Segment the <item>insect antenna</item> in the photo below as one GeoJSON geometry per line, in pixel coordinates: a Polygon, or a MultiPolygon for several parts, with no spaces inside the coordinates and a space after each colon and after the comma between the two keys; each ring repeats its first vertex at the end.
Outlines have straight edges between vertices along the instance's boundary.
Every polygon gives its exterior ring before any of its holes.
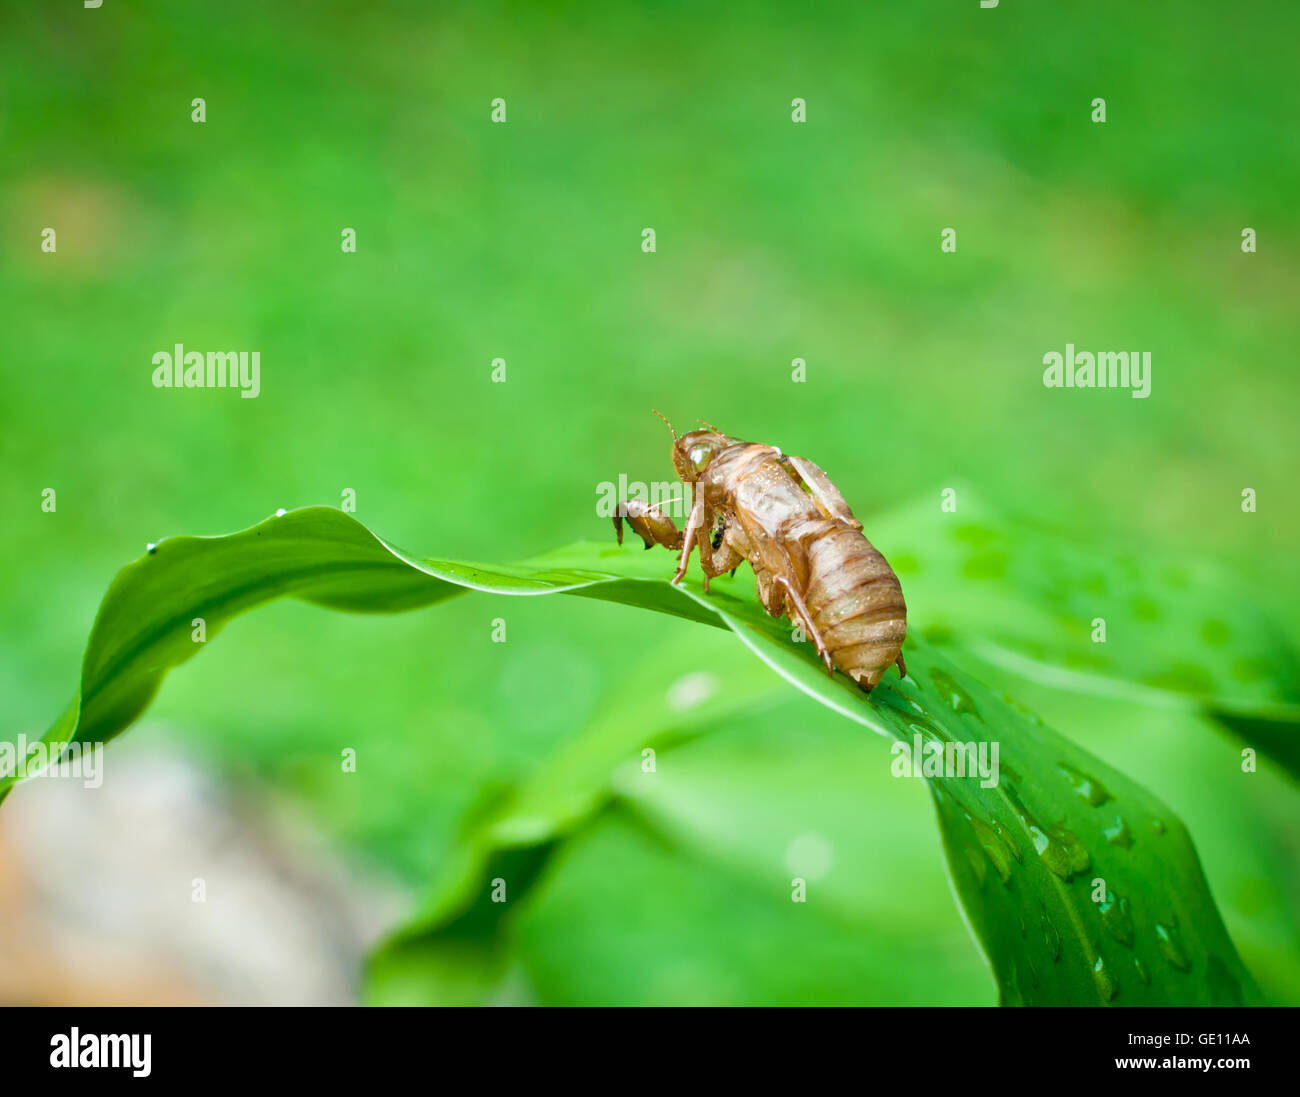
{"type": "Polygon", "coordinates": [[[657,512],[662,507],[667,504],[681,501],[683,497],[681,495],[662,500],[660,502],[652,504],[647,507],[647,512],[657,512]]]}
{"type": "Polygon", "coordinates": [[[701,419],[697,419],[697,423],[718,434],[724,434],[721,430],[712,424],[701,419]]]}
{"type": "Polygon", "coordinates": [[[668,427],[676,443],[678,437],[674,429],[668,419],[661,413],[656,410],[652,409],[653,414],[660,418],[668,427]]]}

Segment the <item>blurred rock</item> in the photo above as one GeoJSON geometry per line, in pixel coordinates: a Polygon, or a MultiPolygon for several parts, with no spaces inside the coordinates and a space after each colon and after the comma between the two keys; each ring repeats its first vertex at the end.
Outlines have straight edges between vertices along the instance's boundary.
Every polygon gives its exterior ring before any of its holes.
{"type": "Polygon", "coordinates": [[[102,788],[85,788],[80,780],[40,777],[14,791],[0,811],[0,1004],[349,1004],[357,1002],[361,961],[370,944],[399,917],[408,899],[393,882],[331,850],[307,821],[267,790],[223,785],[183,754],[141,749],[128,740],[108,748],[102,788]]]}

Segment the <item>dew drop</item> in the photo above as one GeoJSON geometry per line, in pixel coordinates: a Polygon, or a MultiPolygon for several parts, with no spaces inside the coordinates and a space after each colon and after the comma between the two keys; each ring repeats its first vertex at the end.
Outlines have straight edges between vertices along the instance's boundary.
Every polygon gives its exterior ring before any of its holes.
{"type": "Polygon", "coordinates": [[[1116,816],[1114,824],[1102,829],[1109,844],[1128,849],[1134,844],[1132,834],[1127,824],[1122,817],[1116,816]]]}
{"type": "Polygon", "coordinates": [[[1051,832],[1054,839],[1060,842],[1067,851],[1073,873],[1081,873],[1087,871],[1091,866],[1091,861],[1087,850],[1081,841],[1072,832],[1056,826],[1051,832]]]}
{"type": "Polygon", "coordinates": [[[156,554],[157,548],[157,543],[148,543],[146,546],[146,552],[149,554],[156,554]]]}
{"type": "Polygon", "coordinates": [[[1060,763],[1059,768],[1069,779],[1075,792],[1083,798],[1091,806],[1096,807],[1112,798],[1108,790],[1096,779],[1084,773],[1065,763],[1060,763]]]}
{"type": "Polygon", "coordinates": [[[280,508],[275,511],[274,517],[279,517],[284,516],[287,512],[285,508],[280,508]]]}
{"type": "Polygon", "coordinates": [[[1140,960],[1135,955],[1134,960],[1134,966],[1137,973],[1143,984],[1149,986],[1151,981],[1150,976],[1147,970],[1140,960]]]}
{"type": "Polygon", "coordinates": [[[1119,987],[1118,982],[1107,970],[1102,958],[1098,957],[1093,968],[1093,976],[1094,982],[1103,1000],[1108,1002],[1114,999],[1118,992],[1119,987]]]}
{"type": "Polygon", "coordinates": [[[1036,851],[1040,857],[1050,847],[1050,840],[1044,832],[1036,825],[1029,825],[1029,832],[1036,851]]]}
{"type": "Polygon", "coordinates": [[[932,668],[930,674],[931,679],[939,693],[946,699],[956,713],[968,713],[978,718],[979,714],[971,698],[964,688],[957,683],[950,675],[940,668],[932,668]]]}
{"type": "Polygon", "coordinates": [[[1006,850],[992,827],[983,821],[965,812],[965,817],[973,832],[980,847],[994,867],[1003,883],[1008,883],[1011,871],[1011,862],[1006,850]]]}
{"type": "Polygon", "coordinates": [[[1186,972],[1190,970],[1191,965],[1183,949],[1182,943],[1177,928],[1177,920],[1175,916],[1169,925],[1158,922],[1155,926],[1155,932],[1158,948],[1162,955],[1172,966],[1181,971],[1186,972]]]}
{"type": "Polygon", "coordinates": [[[1005,845],[1017,863],[1022,862],[1022,853],[1018,843],[1009,829],[1000,822],[995,820],[992,825],[998,836],[1005,845]]]}
{"type": "Polygon", "coordinates": [[[1062,879],[1069,880],[1090,867],[1091,863],[1087,850],[1075,835],[1058,824],[1045,830],[1025,806],[1013,784],[1004,784],[1004,793],[1028,831],[1036,853],[1042,861],[1051,871],[1062,879]]]}
{"type": "MultiPolygon", "coordinates": [[[[944,736],[933,726],[909,720],[908,727],[913,733],[920,736],[927,743],[945,743],[944,736]]],[[[921,776],[920,771],[916,775],[921,776]]],[[[924,757],[920,760],[924,762],[924,757]]]]}
{"type": "Polygon", "coordinates": [[[1060,878],[1068,881],[1078,874],[1087,871],[1091,864],[1087,851],[1075,835],[1059,826],[1053,826],[1045,833],[1037,827],[1030,828],[1038,855],[1047,868],[1060,878]]]}
{"type": "Polygon", "coordinates": [[[1166,824],[1161,820],[1157,818],[1151,820],[1151,828],[1154,833],[1159,836],[1165,834],[1166,830],[1166,824]]]}
{"type": "Polygon", "coordinates": [[[1106,901],[1099,906],[1104,926],[1111,936],[1126,946],[1132,948],[1134,943],[1135,933],[1127,898],[1117,898],[1112,894],[1108,894],[1106,901]]]}

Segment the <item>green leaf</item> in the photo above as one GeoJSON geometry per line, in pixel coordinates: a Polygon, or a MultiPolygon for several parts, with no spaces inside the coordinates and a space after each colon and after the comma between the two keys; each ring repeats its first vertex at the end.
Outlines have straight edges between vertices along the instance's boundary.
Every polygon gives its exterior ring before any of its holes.
{"type": "Polygon", "coordinates": [[[533,999],[552,1004],[969,1004],[995,1001],[992,982],[953,909],[945,862],[929,822],[926,785],[891,777],[886,744],[787,686],[743,649],[703,630],[687,630],[610,684],[609,697],[588,728],[568,741],[471,832],[466,845],[506,851],[545,850],[549,861],[533,886],[522,888],[503,857],[462,883],[470,896],[487,897],[494,879],[509,882],[509,899],[491,925],[428,907],[371,960],[366,997],[377,1004],[426,1004],[533,999]],[[472,956],[486,961],[477,996],[464,997],[465,983],[452,977],[472,956]],[[791,902],[791,874],[808,875],[806,903],[791,902]],[[831,871],[817,870],[818,845],[834,851],[831,871]],[[655,751],[655,769],[647,773],[643,751],[655,751]],[[811,858],[796,851],[812,842],[811,858]]]}
{"type": "Polygon", "coordinates": [[[529,894],[541,871],[555,853],[568,850],[567,839],[590,828],[593,819],[606,813],[613,793],[612,778],[618,768],[648,749],[661,753],[729,723],[747,719],[778,702],[790,692],[757,661],[743,657],[708,662],[708,669],[682,675],[681,668],[713,647],[687,636],[668,652],[653,652],[615,683],[593,720],[528,777],[471,820],[457,857],[440,875],[418,912],[371,958],[368,994],[376,1004],[479,1004],[497,999],[511,962],[506,919],[529,894]],[[508,880],[510,905],[491,901],[492,880],[508,880]]]}
{"type": "Polygon", "coordinates": [[[1179,560],[1112,551],[1004,519],[963,487],[954,513],[943,512],[936,502],[911,506],[872,522],[870,535],[891,560],[908,594],[910,627],[939,642],[966,649],[990,664],[1056,688],[1168,706],[1203,709],[1300,778],[1300,659],[1284,633],[1245,584],[1202,558],[1179,560]],[[1097,627],[1096,620],[1104,621],[1104,641],[1097,627]]]}
{"type": "MultiPolygon", "coordinates": [[[[397,611],[435,603],[467,589],[514,595],[564,593],[625,603],[727,628],[785,680],[848,720],[919,750],[971,745],[997,751],[1001,779],[987,788],[968,776],[929,777],[956,891],[1007,1003],[1194,1003],[1255,1001],[1258,995],[1224,929],[1188,835],[1166,807],[1139,786],[1051,731],[1005,696],[971,679],[931,644],[916,638],[908,641],[909,678],[888,678],[868,698],[841,674],[829,679],[808,645],[792,642],[788,625],[766,616],[743,577],[715,583],[707,596],[695,581],[670,585],[671,557],[626,546],[580,544],[519,565],[495,566],[420,559],[383,543],[356,520],[331,508],[305,508],[222,538],[171,537],[118,574],[102,605],[85,652],[78,702],[49,729],[50,741],[98,742],[118,734],[143,710],[170,668],[195,655],[194,621],[203,618],[209,641],[226,619],[275,597],[288,596],[352,611],[397,611]]],[[[463,885],[445,897],[445,915],[473,918],[484,896],[463,885]]],[[[461,874],[472,882],[493,857],[506,856],[512,843],[499,841],[461,874]]],[[[525,848],[544,847],[554,823],[533,826],[525,848]]]]}

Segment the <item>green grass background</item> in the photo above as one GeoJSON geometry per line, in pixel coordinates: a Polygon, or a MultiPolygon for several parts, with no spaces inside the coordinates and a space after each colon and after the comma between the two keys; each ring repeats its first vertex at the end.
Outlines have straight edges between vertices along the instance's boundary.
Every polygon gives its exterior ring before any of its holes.
{"type": "MultiPolygon", "coordinates": [[[[0,680],[7,734],[40,732],[66,702],[96,605],[117,567],[164,534],[229,532],[281,508],[357,496],[358,518],[403,547],[456,558],[511,559],[610,531],[593,506],[600,480],[670,478],[666,433],[652,406],[688,426],[698,416],[822,463],[862,517],[962,481],[1001,508],[1144,551],[1204,554],[1248,575],[1293,633],[1300,597],[1295,580],[1300,228],[1295,5],[938,3],[738,5],[724,12],[684,4],[106,3],[25,5],[0,12],[0,569],[0,680]],[[1070,342],[1081,348],[1151,350],[1153,396],[1045,390],[1041,356],[1070,342]],[[151,355],[174,345],[262,351],[262,395],[153,389],[151,355]],[[942,228],[958,229],[958,253],[940,253],[942,228]],[[357,229],[358,253],[340,253],[341,228],[357,229]],[[1244,226],[1258,230],[1258,255],[1239,250],[1244,226]],[[488,121],[495,96],[508,100],[507,124],[488,121]],[[793,97],[808,100],[807,124],[790,123],[793,97]],[[43,227],[58,229],[57,254],[39,250],[43,227]],[[508,383],[489,383],[493,358],[507,360],[508,383]],[[207,99],[207,124],[190,122],[193,97],[207,99]],[[791,358],[807,360],[807,383],[790,382],[791,358]],[[1089,121],[1094,96],[1107,99],[1108,122],[1089,121]],[[658,253],[640,251],[645,226],[657,229],[658,253]],[[1258,491],[1258,513],[1240,512],[1245,487],[1258,491]],[[57,513],[40,511],[44,488],[58,490],[57,513]]],[[[225,772],[268,779],[300,800],[332,834],[418,884],[443,865],[468,811],[530,770],[607,706],[637,715],[619,680],[649,650],[682,648],[681,671],[731,655],[726,636],[689,639],[694,626],[579,600],[473,598],[398,619],[351,618],[281,603],[239,622],[168,683],[143,734],[177,736],[225,772]],[[359,773],[337,773],[341,746],[359,748],[359,773]],[[489,642],[495,616],[508,620],[508,643],[489,642]]],[[[838,841],[836,929],[815,931],[730,883],[745,857],[682,809],[696,852],[667,853],[618,814],[578,844],[518,926],[519,963],[536,995],[551,1001],[984,1001],[994,993],[944,884],[941,852],[923,789],[882,780],[888,749],[795,697],[754,727],[729,726],[681,751],[703,797],[752,795],[764,807],[727,824],[750,841],[775,817],[766,851],[817,825],[838,841]],[[853,962],[889,915],[925,933],[903,968],[853,962]],[[816,823],[816,804],[848,772],[864,806],[816,823]]],[[[1242,956],[1274,999],[1300,1002],[1300,820],[1294,787],[1268,769],[1243,786],[1229,741],[1195,718],[1016,687],[1058,727],[1160,793],[1189,823],[1242,956]]]]}

